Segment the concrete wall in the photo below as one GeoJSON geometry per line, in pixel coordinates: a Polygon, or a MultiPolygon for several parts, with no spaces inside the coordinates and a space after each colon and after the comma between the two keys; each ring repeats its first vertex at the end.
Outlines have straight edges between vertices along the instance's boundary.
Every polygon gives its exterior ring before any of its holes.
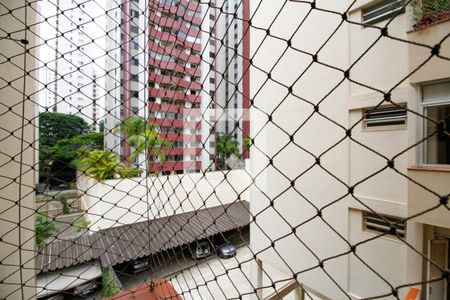
{"type": "MultiPolygon", "coordinates": [[[[314,10],[305,18],[311,7],[308,3],[275,3],[271,1],[253,0],[251,4],[252,25],[251,38],[251,54],[253,58],[251,93],[254,103],[251,109],[252,121],[252,137],[256,136],[252,154],[251,174],[256,179],[251,191],[251,210],[253,215],[259,214],[251,228],[251,246],[265,266],[271,266],[284,273],[287,280],[299,271],[298,280],[312,290],[332,299],[347,298],[343,291],[353,297],[368,297],[391,292],[391,287],[373,272],[371,268],[396,286],[420,278],[420,256],[407,256],[408,248],[396,238],[379,238],[358,247],[357,253],[370,267],[364,265],[353,255],[345,255],[326,261],[323,270],[319,267],[319,261],[345,252],[349,247],[347,243],[354,243],[371,238],[374,234],[363,231],[362,212],[369,207],[379,213],[401,217],[407,217],[407,180],[392,170],[385,170],[369,179],[365,178],[386,166],[386,159],[374,152],[390,158],[410,146],[409,119],[407,126],[366,130],[361,123],[364,109],[374,107],[383,101],[383,91],[392,90],[392,101],[402,105],[416,98],[415,90],[405,78],[409,71],[408,44],[391,39],[381,38],[379,29],[344,23],[333,33],[341,20],[340,16],[314,10]],[[339,84],[343,77],[343,73],[318,64],[308,67],[312,60],[311,56],[286,48],[286,42],[279,39],[291,39],[291,46],[314,55],[332,33],[333,37],[318,53],[318,60],[344,71],[357,61],[350,73],[350,78],[358,83],[346,81],[339,84]],[[314,105],[323,99],[318,110],[344,128],[352,128],[352,141],[345,139],[345,130],[314,112],[314,105]],[[301,78],[293,86],[292,94],[275,80],[288,86],[292,85],[301,73],[301,78]],[[346,185],[356,185],[353,197],[345,196],[348,190],[346,185]],[[315,158],[330,148],[321,158],[321,167],[314,165],[315,158]],[[322,211],[322,219],[317,216],[317,210],[331,204],[322,211]],[[411,265],[412,276],[407,277],[407,263],[411,265]],[[300,224],[296,234],[292,234],[292,227],[300,224]],[[292,139],[298,146],[289,142],[291,133],[295,133],[292,139]],[[268,71],[274,80],[266,80],[268,71]],[[267,115],[272,115],[272,122],[267,122],[267,115]],[[270,32],[275,38],[266,35],[270,25],[270,32]],[[357,143],[366,145],[372,152],[357,143]],[[326,94],[338,86],[330,95],[326,94]],[[276,127],[282,127],[288,134],[276,127]],[[375,46],[365,52],[375,42],[375,46]]],[[[400,14],[389,26],[389,35],[407,40],[408,14],[400,14]]],[[[316,1],[317,7],[341,13],[347,10],[352,1],[316,1]]],[[[361,23],[361,8],[375,1],[358,1],[347,16],[352,21],[361,23]]],[[[406,174],[409,158],[407,153],[395,158],[395,169],[406,174]]],[[[421,251],[421,237],[413,233],[407,237],[414,240],[414,245],[421,251]]],[[[383,28],[387,20],[375,25],[383,28]]],[[[257,276],[255,271],[252,277],[257,284],[257,276]]],[[[400,298],[408,291],[402,288],[400,298]]]]}
{"type": "MultiPolygon", "coordinates": [[[[34,252],[35,248],[34,227],[34,212],[35,154],[34,147],[36,138],[34,124],[36,113],[36,108],[33,101],[38,101],[35,97],[37,89],[37,82],[32,78],[37,78],[37,72],[33,71],[28,75],[24,75],[25,71],[35,70],[37,65],[35,48],[25,55],[24,44],[3,37],[0,41],[0,49],[2,63],[0,69],[0,175],[0,293],[0,299],[33,299],[35,294],[34,252]],[[11,58],[10,62],[5,60],[11,58]]],[[[36,44],[36,37],[32,32],[39,32],[37,26],[31,26],[32,30],[25,30],[25,24],[36,24],[36,3],[32,4],[32,8],[27,6],[23,6],[23,2],[11,0],[4,0],[0,6],[0,28],[3,33],[12,33],[11,37],[19,41],[25,38],[29,43],[26,49],[32,49],[36,44]],[[8,9],[12,10],[14,14],[8,14],[8,9]]]]}
{"type": "Polygon", "coordinates": [[[408,170],[408,176],[412,178],[415,182],[410,181],[408,184],[409,202],[408,209],[408,215],[414,215],[435,207],[435,209],[428,212],[415,218],[413,221],[446,228],[450,228],[450,224],[449,211],[445,206],[441,205],[438,207],[440,199],[438,195],[448,196],[450,179],[450,172],[447,170],[424,170],[416,168],[408,170]],[[428,190],[421,187],[426,186],[428,190]]]}
{"type": "Polygon", "coordinates": [[[251,183],[251,177],[243,170],[233,170],[226,173],[218,172],[194,173],[182,175],[176,175],[140,178],[107,180],[101,183],[85,176],[80,177],[78,184],[78,189],[85,192],[83,198],[87,211],[87,217],[92,221],[90,230],[95,230],[157,218],[233,202],[240,200],[249,200],[248,189],[251,183]]]}

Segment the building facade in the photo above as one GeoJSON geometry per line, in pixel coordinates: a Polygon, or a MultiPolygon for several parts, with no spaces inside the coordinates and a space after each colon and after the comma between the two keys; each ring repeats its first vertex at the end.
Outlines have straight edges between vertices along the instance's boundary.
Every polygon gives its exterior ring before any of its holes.
{"type": "Polygon", "coordinates": [[[242,21],[231,21],[233,13],[242,14],[238,1],[220,1],[209,4],[196,1],[132,1],[122,3],[121,9],[112,5],[108,11],[107,71],[106,130],[106,148],[112,149],[126,159],[133,150],[126,144],[125,137],[113,129],[123,120],[135,114],[159,126],[159,136],[169,141],[173,146],[162,149],[166,156],[164,161],[160,161],[156,155],[149,153],[147,167],[144,155],[140,155],[136,163],[150,172],[175,173],[193,172],[216,168],[216,138],[218,133],[232,133],[242,149],[243,142],[242,117],[242,92],[237,92],[242,86],[242,21]],[[128,39],[132,46],[127,51],[128,39]],[[144,54],[144,49],[148,49],[148,56],[144,54]],[[116,79],[120,72],[121,82],[116,79]]]}
{"type": "Polygon", "coordinates": [[[47,17],[48,21],[44,23],[43,38],[47,38],[46,43],[47,47],[42,49],[40,55],[41,68],[40,74],[42,89],[39,96],[40,110],[81,116],[93,130],[99,130],[99,122],[103,115],[104,97],[104,80],[103,69],[104,35],[100,20],[103,9],[98,3],[91,2],[50,0],[40,4],[43,16],[47,17]],[[96,18],[96,22],[91,21],[96,18]]]}
{"type": "MultiPolygon", "coordinates": [[[[251,213],[257,217],[251,228],[251,246],[259,261],[254,263],[253,281],[256,287],[270,285],[275,280],[296,279],[302,285],[303,295],[291,295],[304,299],[358,299],[387,295],[382,299],[403,298],[412,286],[420,290],[420,299],[449,299],[448,279],[444,276],[449,267],[449,250],[450,227],[448,207],[449,177],[449,128],[450,62],[433,54],[433,47],[444,40],[449,30],[448,18],[420,27],[415,7],[405,6],[406,1],[317,1],[318,12],[308,3],[279,3],[251,0],[252,20],[251,40],[253,63],[251,70],[253,103],[252,110],[252,134],[258,149],[252,152],[251,172],[258,175],[258,187],[252,190],[251,213]],[[353,23],[341,22],[343,14],[353,23]],[[267,31],[278,38],[267,37],[267,31]],[[269,70],[272,80],[267,81],[269,70]],[[276,152],[276,159],[269,160],[276,152]]],[[[450,57],[450,47],[446,40],[439,48],[439,56],[450,57]]],[[[436,2],[422,1],[422,9],[436,2]]]]}

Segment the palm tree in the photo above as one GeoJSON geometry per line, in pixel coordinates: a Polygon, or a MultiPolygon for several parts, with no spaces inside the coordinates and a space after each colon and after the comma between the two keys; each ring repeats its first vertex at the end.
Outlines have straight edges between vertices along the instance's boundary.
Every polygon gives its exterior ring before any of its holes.
{"type": "Polygon", "coordinates": [[[94,178],[98,181],[102,181],[114,178],[117,173],[118,175],[119,170],[122,166],[118,156],[113,153],[109,150],[93,150],[85,157],[78,163],[80,170],[84,172],[88,175],[94,178]]]}
{"type": "Polygon", "coordinates": [[[234,139],[232,135],[228,133],[219,133],[217,137],[216,144],[217,153],[218,159],[218,164],[219,168],[226,168],[226,166],[225,161],[232,155],[234,155],[239,158],[240,156],[239,148],[238,146],[238,142],[234,139]]]}
{"type": "Polygon", "coordinates": [[[122,121],[116,128],[116,130],[125,136],[127,136],[129,145],[135,149],[130,156],[131,161],[135,161],[140,153],[144,153],[145,157],[147,157],[147,150],[158,157],[160,161],[165,161],[166,156],[162,149],[165,147],[172,147],[172,144],[167,140],[160,137],[158,133],[160,127],[156,124],[147,122],[139,116],[133,116],[122,121]]]}

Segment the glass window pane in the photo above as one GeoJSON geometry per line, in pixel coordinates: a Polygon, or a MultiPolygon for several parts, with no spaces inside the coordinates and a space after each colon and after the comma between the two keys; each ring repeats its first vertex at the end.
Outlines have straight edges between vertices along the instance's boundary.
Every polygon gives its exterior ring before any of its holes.
{"type": "Polygon", "coordinates": [[[427,135],[435,133],[432,137],[428,138],[426,142],[425,157],[425,163],[430,164],[450,164],[450,134],[449,136],[450,128],[450,104],[446,104],[448,105],[443,105],[430,107],[426,108],[425,112],[426,116],[438,122],[444,122],[444,127],[442,131],[436,132],[437,130],[436,124],[434,122],[426,120],[426,130],[425,134],[427,135]]]}
{"type": "Polygon", "coordinates": [[[432,101],[450,99],[450,82],[442,82],[444,83],[439,83],[427,85],[423,86],[422,90],[423,98],[423,102],[428,102],[432,101]]]}

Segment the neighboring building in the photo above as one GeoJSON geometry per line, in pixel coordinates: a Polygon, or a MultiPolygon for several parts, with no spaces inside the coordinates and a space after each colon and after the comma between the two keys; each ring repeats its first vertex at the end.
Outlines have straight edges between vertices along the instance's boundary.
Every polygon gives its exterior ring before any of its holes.
{"type": "MultiPolygon", "coordinates": [[[[108,9],[107,74],[106,89],[108,93],[106,102],[107,112],[105,126],[107,134],[105,141],[106,148],[112,149],[125,159],[132,151],[124,139],[114,128],[124,119],[133,115],[138,115],[160,126],[160,136],[170,141],[173,147],[165,149],[166,161],[160,162],[155,155],[149,155],[148,172],[174,173],[195,172],[201,170],[214,169],[216,150],[215,139],[218,132],[231,132],[242,147],[243,130],[235,127],[242,126],[242,118],[243,96],[236,91],[242,87],[242,22],[236,20],[231,22],[232,16],[221,12],[221,8],[228,12],[237,11],[238,16],[242,14],[238,1],[204,4],[197,1],[148,1],[149,12],[147,24],[144,17],[146,1],[123,2],[122,8],[112,7],[108,9]],[[148,48],[148,63],[144,54],[144,48],[148,48]],[[227,23],[234,27],[232,31],[225,28],[227,23]],[[119,72],[123,81],[117,80],[119,72]],[[235,55],[233,48],[238,49],[235,55]]],[[[145,167],[145,158],[141,154],[137,162],[141,167],[145,167]]]]}
{"type": "Polygon", "coordinates": [[[129,157],[130,149],[119,134],[114,128],[118,126],[123,119],[136,115],[146,118],[148,114],[144,108],[148,94],[145,83],[148,77],[146,71],[148,51],[145,50],[148,43],[148,37],[145,33],[148,25],[147,18],[148,9],[146,9],[147,0],[135,0],[131,1],[107,1],[106,10],[107,10],[106,25],[107,36],[106,45],[106,78],[105,87],[106,91],[105,116],[105,147],[112,150],[122,157],[129,157]],[[122,2],[121,7],[117,5],[122,2]]]}
{"type": "Polygon", "coordinates": [[[44,15],[48,17],[49,22],[44,25],[44,36],[49,38],[47,42],[48,46],[46,50],[43,50],[41,62],[46,62],[46,65],[42,67],[41,72],[44,87],[40,93],[40,101],[41,111],[46,111],[77,115],[83,118],[94,130],[98,130],[98,122],[103,114],[104,94],[103,82],[104,78],[102,74],[103,61],[102,56],[104,45],[103,29],[98,24],[103,8],[94,2],[49,0],[40,4],[44,15]],[[95,22],[90,19],[95,17],[95,22]],[[43,57],[49,55],[54,57],[43,57]],[[64,14],[59,13],[64,10],[64,14]],[[58,14],[56,8],[58,7],[58,14]]]}
{"type": "MultiPolygon", "coordinates": [[[[398,292],[400,300],[415,283],[431,281],[427,284],[415,284],[421,291],[421,299],[449,299],[450,293],[443,271],[449,268],[450,217],[447,203],[450,178],[450,140],[448,136],[450,113],[450,61],[435,56],[428,60],[435,44],[445,40],[449,33],[448,13],[443,12],[438,23],[430,24],[431,17],[424,13],[425,26],[415,26],[411,6],[403,10],[404,1],[366,1],[321,1],[317,4],[324,11],[312,10],[309,3],[263,1],[261,6],[252,6],[252,23],[251,38],[253,66],[251,73],[252,83],[252,135],[257,135],[256,148],[251,154],[252,177],[258,176],[257,188],[252,189],[251,212],[256,218],[251,227],[251,246],[259,261],[254,264],[253,280],[256,287],[272,282],[261,269],[283,271],[285,280],[296,278],[310,295],[328,299],[360,299],[398,292]],[[330,10],[345,13],[351,7],[347,17],[350,21],[384,27],[392,38],[382,36],[383,32],[376,28],[343,22],[340,14],[325,13],[330,10]],[[440,121],[441,129],[424,117],[440,121]],[[351,139],[346,137],[346,128],[351,128],[351,139]],[[314,53],[323,64],[314,63],[314,53]],[[350,65],[349,80],[343,80],[350,65]],[[279,83],[292,87],[292,93],[279,83]],[[355,254],[351,253],[351,245],[356,245],[355,254]],[[403,219],[413,216],[411,220],[402,224],[403,219]],[[396,14],[395,19],[388,24],[387,20],[396,14]],[[267,37],[269,26],[271,34],[277,38],[267,37]],[[386,220],[398,225],[386,226],[386,220]],[[405,107],[419,114],[406,112],[405,107]],[[270,70],[272,80],[266,81],[270,70]]],[[[450,48],[447,40],[439,49],[441,57],[450,57],[450,48]]],[[[433,1],[422,1],[423,7],[437,4],[433,1]]]]}

